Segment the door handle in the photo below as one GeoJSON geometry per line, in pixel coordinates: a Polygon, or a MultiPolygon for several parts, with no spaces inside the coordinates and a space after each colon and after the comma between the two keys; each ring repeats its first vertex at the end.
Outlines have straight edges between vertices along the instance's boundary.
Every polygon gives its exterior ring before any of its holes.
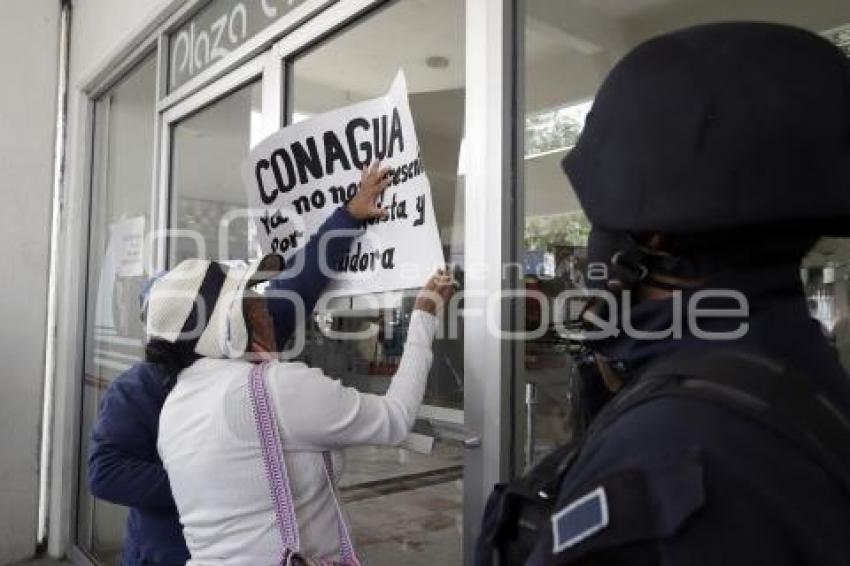
{"type": "Polygon", "coordinates": [[[535,418],[536,416],[536,407],[538,403],[538,391],[537,384],[533,383],[526,383],[525,392],[526,416],[526,437],[525,441],[524,468],[528,469],[534,461],[536,450],[537,439],[535,418]]]}
{"type": "Polygon", "coordinates": [[[482,435],[475,430],[469,429],[461,423],[452,423],[444,421],[438,421],[434,419],[425,419],[436,429],[435,434],[437,438],[443,438],[462,443],[464,449],[468,450],[480,448],[482,444],[482,435]]]}

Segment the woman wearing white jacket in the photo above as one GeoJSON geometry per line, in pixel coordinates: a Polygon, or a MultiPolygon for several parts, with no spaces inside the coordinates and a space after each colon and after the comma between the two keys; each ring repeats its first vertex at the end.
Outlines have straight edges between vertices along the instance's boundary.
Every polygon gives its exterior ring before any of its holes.
{"type": "MultiPolygon", "coordinates": [[[[270,361],[275,342],[273,328],[262,297],[243,290],[259,279],[253,273],[227,274],[220,293],[202,299],[215,306],[206,325],[194,320],[198,344],[220,345],[180,373],[176,384],[165,403],[160,417],[158,450],[168,475],[192,558],[189,565],[271,565],[292,560],[293,553],[324,563],[358,564],[333,490],[342,464],[340,450],[351,445],[396,445],[408,436],[422,400],[432,360],[431,344],[435,333],[437,304],[448,299],[452,289],[450,276],[441,271],[431,278],[416,300],[402,360],[385,396],[362,393],[302,364],[270,361]],[[268,397],[271,441],[263,435],[256,388],[258,383],[268,397]],[[268,360],[261,365],[233,357],[241,349],[268,360]],[[287,517],[286,498],[295,517],[287,517]],[[282,461],[276,463],[280,449],[284,450],[282,461]]],[[[208,274],[198,269],[190,288],[209,295],[208,274]]],[[[174,294],[167,282],[152,289],[150,311],[154,310],[158,290],[164,298],[174,294]]],[[[168,335],[164,328],[175,323],[161,321],[159,335],[168,335]]],[[[157,335],[156,324],[148,314],[149,331],[157,335]]],[[[187,320],[175,324],[185,331],[187,320]]]]}

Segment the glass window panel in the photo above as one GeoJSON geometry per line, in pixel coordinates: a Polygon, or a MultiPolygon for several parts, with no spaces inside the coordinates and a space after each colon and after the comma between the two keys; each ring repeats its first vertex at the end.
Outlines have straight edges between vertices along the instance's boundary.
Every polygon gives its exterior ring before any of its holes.
{"type": "Polygon", "coordinates": [[[86,487],[88,440],[103,392],[120,373],[144,357],[144,328],[139,318],[138,295],[145,277],[148,250],[144,248],[144,235],[150,227],[154,138],[156,65],[152,54],[118,84],[95,102],[94,119],[92,189],[84,368],[77,543],[103,564],[116,564],[122,541],[126,509],[93,498],[86,487]]]}
{"type": "MultiPolygon", "coordinates": [[[[524,176],[526,288],[538,290],[551,297],[575,285],[576,274],[585,260],[589,225],[559,164],[580,133],[585,115],[600,84],[613,65],[633,47],[650,37],[683,27],[716,21],[741,20],[769,21],[800,26],[825,35],[850,53],[850,4],[839,0],[817,0],[810,2],[752,0],[527,0],[523,16],[525,57],[521,67],[526,102],[520,128],[525,146],[524,176]]],[[[520,469],[571,437],[567,397],[572,366],[567,343],[551,330],[542,337],[525,344],[524,366],[517,383],[516,456],[520,469]]],[[[812,313],[819,318],[835,343],[845,364],[850,368],[850,335],[848,273],[850,249],[846,241],[825,240],[803,264],[812,313]]],[[[535,305],[526,305],[527,326],[537,328],[535,305]]]]}
{"type": "MultiPolygon", "coordinates": [[[[384,94],[400,67],[407,76],[411,109],[430,182],[445,258],[456,266],[462,280],[464,217],[464,165],[461,161],[465,103],[464,3],[456,0],[400,0],[293,61],[292,70],[290,122],[384,94]]],[[[430,418],[420,420],[415,427],[427,444],[435,438],[430,454],[424,455],[402,448],[361,448],[349,450],[343,493],[358,548],[366,562],[381,564],[461,564],[462,540],[460,531],[462,507],[460,484],[463,460],[459,434],[463,404],[463,327],[456,338],[435,341],[433,364],[423,410],[430,418]]],[[[309,331],[304,361],[361,390],[381,394],[386,391],[399,360],[413,301],[381,297],[385,309],[358,310],[358,301],[344,301],[338,311],[317,313],[309,331]],[[396,331],[358,342],[331,340],[322,334],[321,328],[352,331],[387,323],[396,331]]]]}
{"type": "Polygon", "coordinates": [[[253,220],[238,213],[247,207],[247,197],[241,177],[242,162],[262,131],[262,97],[261,80],[256,80],[173,125],[172,129],[171,168],[172,228],[183,231],[170,240],[171,266],[188,257],[201,257],[224,260],[242,260],[258,255],[253,220]],[[220,241],[222,221],[226,224],[225,241],[220,241]]]}
{"type": "Polygon", "coordinates": [[[827,337],[837,350],[842,363],[850,372],[850,239],[823,238],[805,260],[801,271],[810,311],[813,317],[820,322],[827,337]]]}

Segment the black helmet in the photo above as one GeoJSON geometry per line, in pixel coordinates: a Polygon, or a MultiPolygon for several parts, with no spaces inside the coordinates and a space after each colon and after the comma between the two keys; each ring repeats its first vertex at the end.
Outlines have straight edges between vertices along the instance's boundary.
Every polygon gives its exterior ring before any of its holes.
{"type": "Polygon", "coordinates": [[[626,236],[648,233],[668,234],[694,252],[688,268],[669,266],[671,274],[695,274],[723,259],[706,260],[704,251],[748,247],[769,259],[790,242],[807,242],[792,253],[800,255],[820,235],[850,235],[850,60],[826,39],[802,29],[767,23],[718,23],[690,28],[651,39],[630,52],[612,71],[600,89],[576,147],[566,157],[562,164],[594,229],[595,247],[615,250],[626,236]]]}

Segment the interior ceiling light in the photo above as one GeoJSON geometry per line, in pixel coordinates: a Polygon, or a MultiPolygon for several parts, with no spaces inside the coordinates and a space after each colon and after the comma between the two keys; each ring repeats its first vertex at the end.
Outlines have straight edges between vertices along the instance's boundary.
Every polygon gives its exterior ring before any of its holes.
{"type": "Polygon", "coordinates": [[[449,65],[449,59],[444,56],[429,56],[426,60],[426,64],[429,68],[434,69],[446,69],[449,65]]]}

